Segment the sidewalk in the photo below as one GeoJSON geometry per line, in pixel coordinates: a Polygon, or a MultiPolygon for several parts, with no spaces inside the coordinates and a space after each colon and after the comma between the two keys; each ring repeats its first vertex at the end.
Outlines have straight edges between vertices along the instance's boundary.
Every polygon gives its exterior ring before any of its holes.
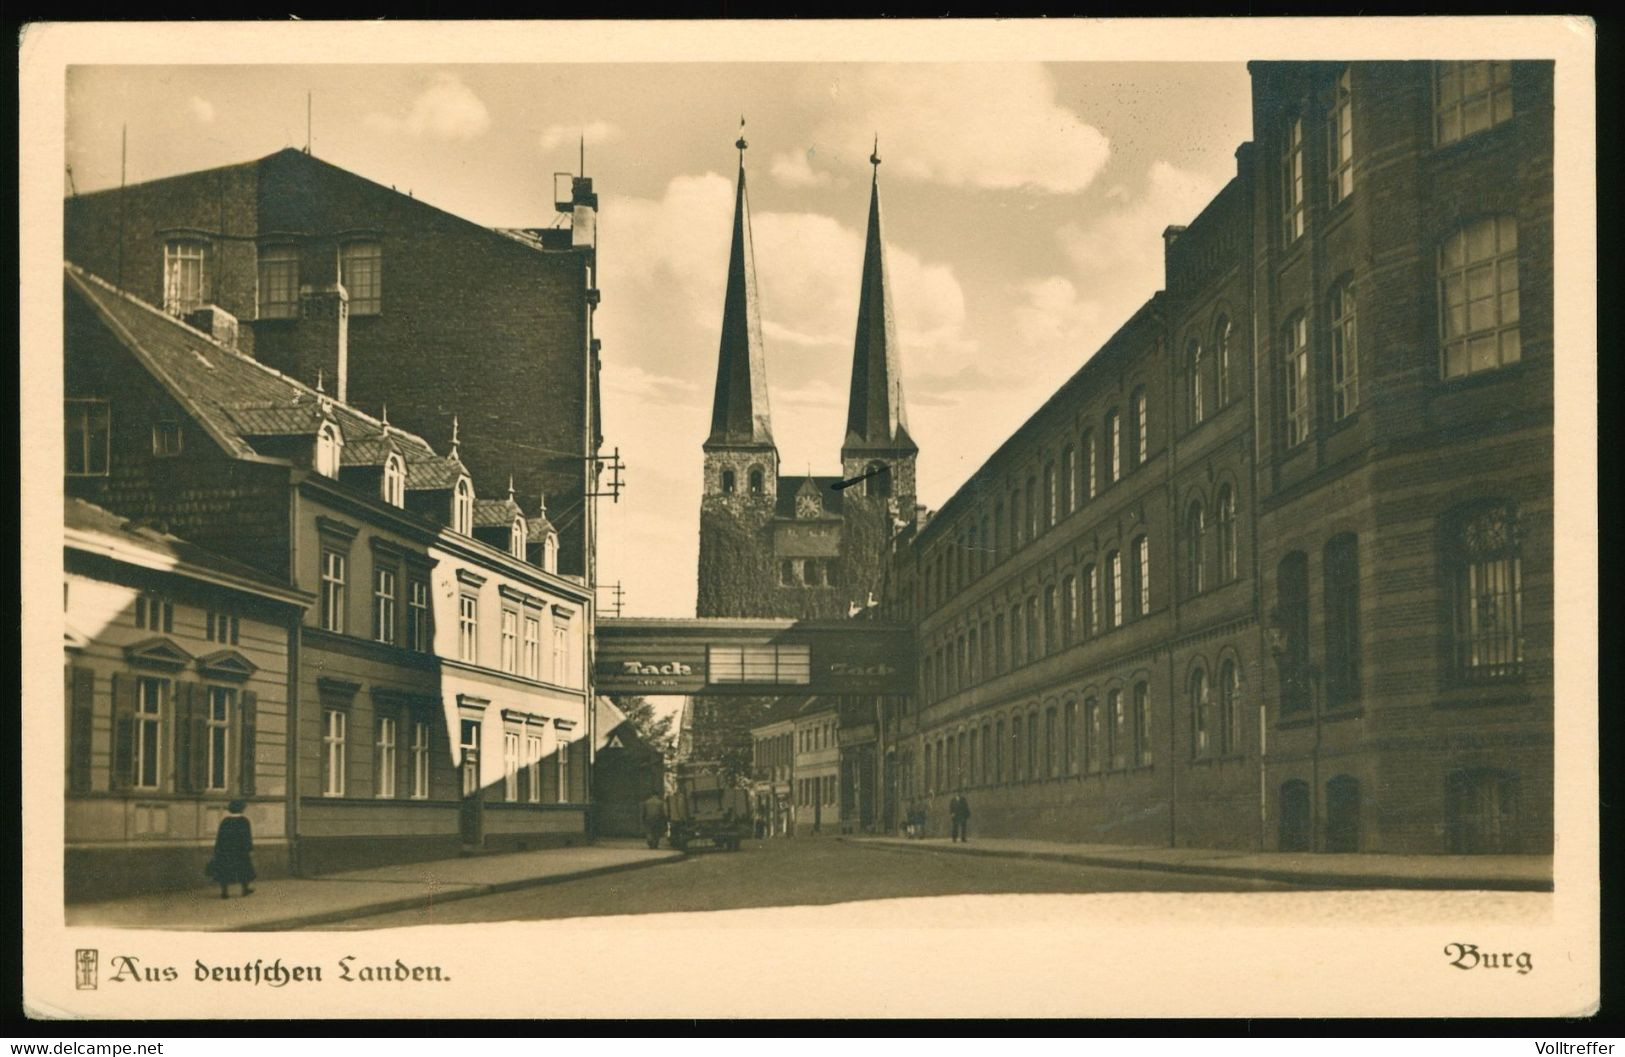
{"type": "Polygon", "coordinates": [[[651,852],[639,841],[611,841],[595,845],[394,865],[304,878],[266,879],[253,883],[254,893],[244,899],[233,885],[230,899],[222,900],[214,886],[92,903],[69,904],[66,908],[66,925],[192,931],[276,931],[317,925],[661,864],[684,857],[682,853],[663,849],[651,852]]]}
{"type": "Polygon", "coordinates": [[[1247,878],[1336,887],[1531,891],[1552,892],[1552,858],[1548,855],[1412,855],[1237,852],[1209,849],[1071,843],[1005,838],[974,838],[960,845],[939,837],[917,840],[888,837],[842,838],[864,846],[941,853],[1012,857],[1099,866],[1247,878]]]}

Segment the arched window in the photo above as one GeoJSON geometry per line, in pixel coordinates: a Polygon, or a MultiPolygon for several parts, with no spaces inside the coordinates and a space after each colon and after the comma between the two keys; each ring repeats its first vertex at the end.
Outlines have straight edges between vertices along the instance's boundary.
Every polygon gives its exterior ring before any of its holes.
{"type": "Polygon", "coordinates": [[[1123,583],[1121,554],[1115,550],[1107,554],[1107,575],[1105,587],[1106,597],[1106,608],[1111,628],[1121,627],[1123,622],[1123,604],[1122,591],[1123,583]]]}
{"type": "Polygon", "coordinates": [[[1038,711],[1034,709],[1028,713],[1026,731],[1026,753],[1025,774],[1029,780],[1036,780],[1044,776],[1040,769],[1039,741],[1040,737],[1038,711]]]}
{"type": "Polygon", "coordinates": [[[1028,661],[1024,648],[1024,639],[1022,629],[1022,606],[1018,603],[1012,607],[1010,611],[1012,667],[1019,667],[1028,661]]]}
{"type": "Polygon", "coordinates": [[[1104,733],[1101,713],[1098,701],[1093,697],[1088,697],[1084,704],[1084,754],[1083,765],[1086,773],[1095,773],[1101,771],[1103,756],[1103,741],[1104,733]]]}
{"type": "Polygon", "coordinates": [[[1085,636],[1091,638],[1098,634],[1101,628],[1100,609],[1099,577],[1096,565],[1090,564],[1084,570],[1082,586],[1083,595],[1082,610],[1085,636]]]}
{"type": "Polygon", "coordinates": [[[1451,516],[1451,577],[1455,674],[1460,680],[1475,681],[1512,677],[1521,673],[1523,656],[1521,572],[1521,549],[1515,509],[1499,503],[1469,507],[1451,516]]]}
{"type": "Polygon", "coordinates": [[[1328,708],[1352,703],[1359,696],[1360,678],[1360,593],[1357,540],[1354,535],[1345,533],[1334,537],[1326,545],[1323,556],[1324,584],[1323,595],[1326,657],[1325,688],[1328,708]]]}
{"type": "Polygon", "coordinates": [[[1077,724],[1077,703],[1069,699],[1064,704],[1061,736],[1063,773],[1070,775],[1078,773],[1078,754],[1076,750],[1077,724]]]}
{"type": "Polygon", "coordinates": [[[1511,364],[1520,360],[1518,241],[1516,218],[1505,215],[1474,220],[1451,234],[1438,248],[1437,266],[1443,377],[1450,379],[1511,364]]]}
{"type": "Polygon", "coordinates": [[[1191,673],[1189,689],[1192,720],[1192,755],[1197,758],[1204,758],[1211,754],[1213,746],[1213,725],[1212,706],[1206,670],[1198,668],[1191,673]]]}
{"type": "Polygon", "coordinates": [[[1133,714],[1134,748],[1133,759],[1139,767],[1150,767],[1153,762],[1151,715],[1148,682],[1141,681],[1135,685],[1133,692],[1133,714]]]}
{"type": "Polygon", "coordinates": [[[1148,399],[1145,389],[1142,387],[1135,390],[1132,396],[1135,438],[1134,461],[1135,467],[1143,466],[1149,459],[1149,438],[1148,399]]]}
{"type": "Polygon", "coordinates": [[[1132,552],[1134,560],[1134,612],[1137,617],[1149,616],[1151,605],[1151,588],[1149,546],[1146,536],[1139,536],[1132,542],[1132,552]]]}
{"type": "Polygon", "coordinates": [[[1311,688],[1308,670],[1308,565],[1306,555],[1300,551],[1293,551],[1284,556],[1277,568],[1277,605],[1275,617],[1279,639],[1276,645],[1278,662],[1281,670],[1282,690],[1281,710],[1286,715],[1309,709],[1311,688]]]}
{"type": "Polygon", "coordinates": [[[1205,514],[1201,501],[1195,500],[1189,506],[1186,517],[1186,553],[1187,563],[1186,586],[1188,596],[1198,596],[1205,588],[1205,514]]]}
{"type": "Polygon", "coordinates": [[[1228,483],[1219,489],[1216,507],[1218,558],[1218,578],[1220,583],[1228,583],[1237,577],[1236,515],[1234,494],[1228,483]]]}
{"type": "Polygon", "coordinates": [[[981,783],[986,784],[998,780],[993,767],[995,751],[995,746],[991,737],[992,731],[990,724],[984,721],[981,728],[981,749],[982,757],[980,767],[981,783]]]}
{"type": "Polygon", "coordinates": [[[1021,499],[1021,492],[1018,488],[1012,491],[1010,502],[1010,525],[1009,536],[1012,553],[1023,544],[1022,532],[1021,499]]]}
{"type": "Polygon", "coordinates": [[[891,495],[891,487],[890,474],[885,464],[878,461],[870,461],[865,470],[865,495],[872,497],[885,497],[891,495]]]}
{"type": "Polygon", "coordinates": [[[1069,445],[1063,450],[1059,477],[1060,503],[1063,516],[1070,514],[1076,510],[1077,490],[1075,486],[1076,464],[1075,449],[1069,445]]]}
{"type": "Polygon", "coordinates": [[[998,502],[995,506],[993,523],[996,535],[994,539],[990,541],[994,549],[994,563],[1002,562],[1007,552],[1008,546],[1006,535],[1006,522],[1003,502],[998,502]]]}
{"type": "Polygon", "coordinates": [[[1047,655],[1056,651],[1060,641],[1057,635],[1057,602],[1055,585],[1051,584],[1044,587],[1043,633],[1042,654],[1047,655]]]}
{"type": "Polygon", "coordinates": [[[928,740],[924,746],[923,759],[923,765],[926,790],[927,794],[933,792],[935,787],[934,782],[935,777],[933,770],[934,763],[933,746],[928,740]]]}
{"type": "Polygon", "coordinates": [[[975,786],[980,778],[980,762],[978,748],[978,730],[973,726],[969,732],[969,746],[968,763],[965,769],[967,785],[975,786]]]}
{"type": "Polygon", "coordinates": [[[384,469],[382,485],[382,496],[385,502],[396,507],[403,507],[406,475],[404,462],[399,455],[392,454],[387,457],[384,469]]]}
{"type": "Polygon", "coordinates": [[[1280,786],[1279,827],[1278,849],[1283,852],[1299,852],[1312,850],[1312,824],[1308,783],[1293,778],[1280,786]]]}
{"type": "Polygon", "coordinates": [[[1044,729],[1043,774],[1047,777],[1055,777],[1060,773],[1058,769],[1059,746],[1057,709],[1052,705],[1045,710],[1044,721],[1044,729]]]}
{"type": "Polygon", "coordinates": [[[1354,413],[1359,406],[1358,366],[1355,297],[1352,282],[1346,281],[1333,288],[1328,304],[1330,368],[1332,392],[1332,421],[1337,422],[1354,413]]]}
{"type": "Polygon", "coordinates": [[[1293,448],[1308,440],[1310,428],[1310,395],[1307,317],[1299,312],[1289,320],[1282,338],[1282,386],[1283,434],[1286,447],[1293,448]]]}
{"type": "Polygon", "coordinates": [[[1108,483],[1115,483],[1120,480],[1122,471],[1121,444],[1121,425],[1119,412],[1115,408],[1107,412],[1105,430],[1105,441],[1106,447],[1105,460],[1107,465],[1108,483]]]}
{"type": "Polygon", "coordinates": [[[1196,337],[1190,337],[1186,344],[1186,358],[1189,374],[1188,384],[1189,388],[1190,425],[1193,427],[1202,423],[1205,417],[1203,370],[1203,352],[1201,343],[1196,337]]]}
{"type": "Polygon", "coordinates": [[[1026,636],[1025,655],[1027,663],[1032,663],[1040,658],[1041,652],[1038,604],[1037,595],[1027,597],[1026,606],[1026,636]]]}
{"type": "Polygon", "coordinates": [[[1338,775],[1328,782],[1326,788],[1326,837],[1325,850],[1330,853],[1353,853],[1359,851],[1359,832],[1360,792],[1358,780],[1348,775],[1338,775]]]}
{"type": "Polygon", "coordinates": [[[750,494],[754,496],[762,496],[765,492],[765,482],[763,470],[759,467],[752,466],[748,472],[748,485],[750,494]]]}
{"type": "Polygon", "coordinates": [[[1062,644],[1069,645],[1075,641],[1078,625],[1078,611],[1077,582],[1075,577],[1069,574],[1063,578],[1061,585],[1061,626],[1062,644]]]}
{"type": "Polygon", "coordinates": [[[542,566],[545,571],[557,573],[557,560],[559,543],[557,534],[549,531],[544,537],[542,547],[543,559],[542,566]]]}
{"type": "Polygon", "coordinates": [[[1519,782],[1517,773],[1492,769],[1474,769],[1451,772],[1447,777],[1445,795],[1446,850],[1455,854],[1509,854],[1523,851],[1519,821],[1519,782]]]}
{"type": "Polygon", "coordinates": [[[1236,755],[1242,752],[1241,710],[1238,668],[1233,660],[1227,658],[1220,666],[1218,682],[1218,725],[1217,735],[1220,740],[1220,751],[1226,755],[1236,755]]]}
{"type": "Polygon", "coordinates": [[[736,475],[734,470],[730,469],[724,469],[721,474],[721,490],[723,495],[733,495],[736,491],[736,475]]]}
{"type": "Polygon", "coordinates": [[[1337,79],[1327,117],[1327,129],[1329,202],[1334,206],[1348,198],[1353,192],[1353,152],[1351,72],[1346,66],[1337,79]]]}
{"type": "Polygon", "coordinates": [[[990,553],[994,546],[994,541],[991,535],[988,515],[984,512],[981,517],[979,536],[981,543],[980,547],[976,548],[976,567],[979,574],[985,574],[989,568],[990,560],[990,553]]]}
{"type": "Polygon", "coordinates": [[[1046,527],[1052,527],[1057,523],[1059,516],[1057,478],[1056,464],[1052,461],[1047,463],[1044,468],[1043,493],[1043,513],[1046,527]]]}
{"type": "Polygon", "coordinates": [[[993,779],[995,783],[1004,783],[1006,771],[1005,762],[1005,720],[1001,717],[996,720],[994,728],[994,761],[993,779]]]}
{"type": "Polygon", "coordinates": [[[1011,756],[1010,775],[1012,781],[1021,781],[1027,775],[1024,768],[1023,735],[1023,718],[1019,712],[1011,716],[1011,756]]]}
{"type": "Polygon", "coordinates": [[[1038,486],[1035,477],[1029,476],[1026,483],[1025,504],[1025,510],[1026,516],[1024,542],[1030,542],[1036,538],[1039,531],[1038,486]]]}
{"type": "Polygon", "coordinates": [[[510,553],[515,557],[523,560],[526,555],[527,534],[525,521],[522,517],[518,517],[512,522],[510,540],[510,553]]]}
{"type": "Polygon", "coordinates": [[[453,530],[464,535],[472,535],[473,519],[473,491],[471,483],[468,478],[464,477],[458,480],[455,490],[453,516],[453,530]]]}
{"type": "Polygon", "coordinates": [[[341,463],[342,436],[334,423],[324,423],[319,430],[317,438],[315,468],[317,472],[325,476],[337,478],[341,463]]]}
{"type": "Polygon", "coordinates": [[[1098,462],[1095,441],[1092,431],[1084,431],[1082,443],[1082,448],[1084,453],[1082,471],[1084,476],[1082,494],[1086,500],[1093,500],[1098,493],[1098,462]]]}
{"type": "Polygon", "coordinates": [[[1129,762],[1130,740],[1126,707],[1121,690],[1114,689],[1108,692],[1107,699],[1111,768],[1115,770],[1122,770],[1127,768],[1129,762]]]}
{"type": "Polygon", "coordinates": [[[1232,383],[1231,344],[1232,328],[1227,316],[1220,315],[1215,326],[1215,365],[1217,377],[1217,401],[1220,409],[1230,403],[1232,383]]]}

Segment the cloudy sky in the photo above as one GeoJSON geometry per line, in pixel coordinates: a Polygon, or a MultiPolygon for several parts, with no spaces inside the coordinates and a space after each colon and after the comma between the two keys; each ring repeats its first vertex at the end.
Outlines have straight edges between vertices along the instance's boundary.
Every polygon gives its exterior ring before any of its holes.
{"type": "Polygon", "coordinates": [[[747,156],[774,428],[784,472],[837,473],[856,311],[872,137],[880,135],[882,195],[911,429],[920,446],[921,499],[934,508],[1160,284],[1162,228],[1189,221],[1234,172],[1234,148],[1250,134],[1248,79],[1242,64],[693,64],[679,65],[291,66],[75,67],[68,74],[67,161],[80,192],[118,184],[120,126],[128,125],[131,182],[253,159],[305,141],[306,92],[313,94],[315,155],[485,225],[540,226],[553,223],[552,172],[576,169],[580,138],[601,201],[599,334],[604,341],[605,435],[627,463],[625,495],[602,506],[600,580],[624,583],[629,614],[693,615],[701,459],[715,369],[740,114],[747,118],[747,156]]]}

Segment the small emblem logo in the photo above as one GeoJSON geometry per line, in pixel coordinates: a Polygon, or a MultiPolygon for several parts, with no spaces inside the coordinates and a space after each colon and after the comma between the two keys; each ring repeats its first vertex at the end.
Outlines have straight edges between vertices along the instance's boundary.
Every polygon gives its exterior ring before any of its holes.
{"type": "Polygon", "coordinates": [[[97,990],[98,951],[94,949],[77,949],[76,954],[76,988],[82,990],[97,990]]]}

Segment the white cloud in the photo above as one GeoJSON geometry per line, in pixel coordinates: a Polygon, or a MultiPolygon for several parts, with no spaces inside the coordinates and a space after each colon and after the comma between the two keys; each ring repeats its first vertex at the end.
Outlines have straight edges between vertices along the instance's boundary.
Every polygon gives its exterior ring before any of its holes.
{"type": "Polygon", "coordinates": [[[369,127],[382,132],[404,132],[413,136],[453,140],[472,139],[487,131],[491,123],[489,112],[480,97],[456,76],[448,73],[439,73],[413,102],[405,115],[400,117],[377,113],[369,113],[365,119],[369,127]]]}
{"type": "Polygon", "coordinates": [[[200,123],[209,124],[215,120],[216,113],[214,105],[208,100],[200,96],[193,95],[189,101],[189,106],[194,116],[200,123]]]}
{"type": "Polygon", "coordinates": [[[770,172],[775,180],[787,187],[802,188],[831,185],[835,180],[829,172],[812,170],[808,152],[787,151],[774,155],[770,165],[770,172]]]}
{"type": "Polygon", "coordinates": [[[552,150],[563,145],[575,145],[584,140],[586,145],[598,145],[620,138],[623,133],[619,127],[606,121],[598,120],[582,125],[551,125],[542,132],[539,138],[539,143],[543,150],[552,150]]]}
{"type": "Polygon", "coordinates": [[[814,140],[825,157],[867,158],[877,131],[884,171],[949,185],[1001,190],[1028,188],[1055,194],[1075,193],[1087,187],[1107,161],[1111,150],[1106,136],[1058,99],[1054,80],[1043,66],[1035,64],[965,64],[952,66],[904,65],[856,68],[854,73],[813,75],[837,78],[829,83],[809,82],[806,88],[835,113],[818,130],[814,140]]]}

